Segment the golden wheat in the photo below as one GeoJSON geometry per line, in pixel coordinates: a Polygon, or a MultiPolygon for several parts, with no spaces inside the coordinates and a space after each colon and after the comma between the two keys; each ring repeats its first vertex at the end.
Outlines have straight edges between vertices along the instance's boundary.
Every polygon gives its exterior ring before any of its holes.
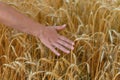
{"type": "Polygon", "coordinates": [[[0,0],[1,1],[3,1],[16,9],[20,12],[26,15],[42,24],[47,25],[58,25],[67,24],[67,28],[63,31],[59,33],[75,41],[75,47],[74,51],[71,51],[71,54],[67,55],[62,52],[60,57],[55,56],[52,52],[41,43],[38,38],[35,38],[34,36],[19,32],[19,31],[9,28],[2,24],[0,24],[0,80],[119,80],[120,78],[120,22],[120,11],[119,7],[120,5],[120,1],[118,0],[0,0]]]}

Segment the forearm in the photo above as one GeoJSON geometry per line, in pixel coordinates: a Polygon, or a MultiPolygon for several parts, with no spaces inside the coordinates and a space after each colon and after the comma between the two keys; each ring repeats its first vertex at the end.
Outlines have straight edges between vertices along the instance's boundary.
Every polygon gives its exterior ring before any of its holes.
{"type": "Polygon", "coordinates": [[[2,23],[6,25],[16,29],[23,32],[30,34],[35,34],[35,29],[36,31],[39,27],[39,30],[42,30],[43,26],[41,25],[37,22],[22,14],[13,8],[8,5],[1,2],[0,3],[0,23],[2,23]]]}

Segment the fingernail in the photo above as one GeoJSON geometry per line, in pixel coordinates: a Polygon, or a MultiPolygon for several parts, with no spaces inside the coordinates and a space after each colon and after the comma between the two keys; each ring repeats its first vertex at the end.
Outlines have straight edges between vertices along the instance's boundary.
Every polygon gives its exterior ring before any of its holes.
{"type": "Polygon", "coordinates": [[[57,54],[57,56],[60,56],[60,54],[57,54]]]}
{"type": "Polygon", "coordinates": [[[74,42],[71,44],[74,45],[74,42]]]}
{"type": "Polygon", "coordinates": [[[70,48],[73,50],[74,50],[74,47],[70,48]]]}
{"type": "Polygon", "coordinates": [[[67,54],[71,53],[69,52],[71,51],[67,51],[67,54]]]}
{"type": "Polygon", "coordinates": [[[67,24],[62,25],[65,27],[66,25],[67,24]]]}

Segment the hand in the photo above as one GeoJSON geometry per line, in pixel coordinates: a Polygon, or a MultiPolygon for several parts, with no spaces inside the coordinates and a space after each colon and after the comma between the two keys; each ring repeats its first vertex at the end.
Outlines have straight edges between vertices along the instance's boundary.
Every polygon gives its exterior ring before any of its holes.
{"type": "Polygon", "coordinates": [[[67,25],[63,25],[61,26],[53,26],[55,27],[51,26],[52,27],[48,26],[50,27],[44,27],[44,29],[43,29],[41,34],[40,32],[37,36],[40,38],[41,42],[53,52],[57,55],[60,56],[60,53],[54,48],[57,48],[64,52],[68,54],[69,53],[71,52],[69,51],[74,49],[73,44],[74,46],[74,42],[68,39],[63,36],[62,36],[56,32],[59,31],[65,28],[66,26],[67,25]]]}

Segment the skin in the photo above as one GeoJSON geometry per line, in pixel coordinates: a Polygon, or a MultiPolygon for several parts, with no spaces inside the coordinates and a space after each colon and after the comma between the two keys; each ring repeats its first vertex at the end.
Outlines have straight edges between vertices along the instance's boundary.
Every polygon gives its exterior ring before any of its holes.
{"type": "Polygon", "coordinates": [[[0,2],[0,23],[2,23],[8,26],[18,30],[26,33],[29,34],[33,35],[39,38],[43,44],[47,47],[54,53],[58,56],[60,56],[60,53],[54,48],[57,48],[64,52],[64,53],[68,53],[67,54],[71,52],[69,51],[74,49],[73,44],[74,46],[74,42],[61,35],[56,32],[62,30],[66,27],[66,25],[58,26],[47,26],[41,25],[41,24],[37,22],[32,19],[31,19],[25,15],[22,14],[13,8],[6,4],[2,2],[0,2]]]}

